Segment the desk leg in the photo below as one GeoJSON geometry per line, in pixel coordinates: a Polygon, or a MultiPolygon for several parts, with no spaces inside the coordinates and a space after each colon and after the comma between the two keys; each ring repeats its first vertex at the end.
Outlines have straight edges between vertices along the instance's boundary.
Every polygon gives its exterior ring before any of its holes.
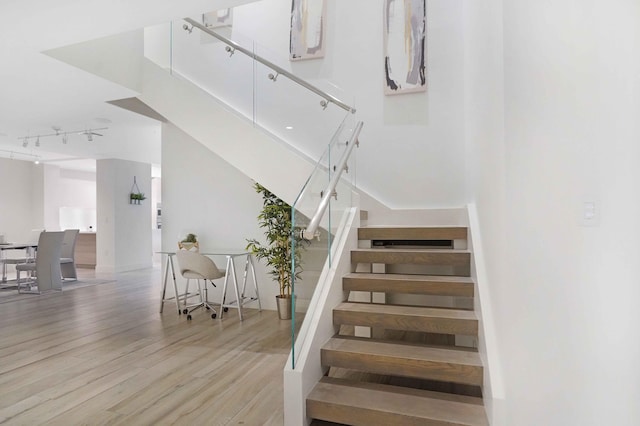
{"type": "Polygon", "coordinates": [[[169,271],[169,258],[167,255],[167,257],[164,274],[163,285],[161,293],[160,309],[159,312],[162,313],[166,295],[166,290],[167,282],[169,271]]]}
{"type": "Polygon", "coordinates": [[[161,295],[160,308],[160,313],[164,312],[163,311],[163,307],[166,300],[166,293],[167,281],[169,278],[169,274],[170,272],[173,282],[173,286],[175,294],[175,300],[177,311],[180,316],[181,312],[179,302],[179,295],[177,289],[177,285],[176,281],[174,265],[173,264],[172,255],[167,255],[167,258],[164,275],[163,284],[161,295]]]}
{"type": "Polygon", "coordinates": [[[236,303],[237,303],[239,318],[241,322],[243,320],[242,309],[243,300],[240,297],[239,293],[237,277],[234,264],[233,258],[231,258],[231,264],[232,276],[235,294],[236,296],[236,303]]]}
{"type": "MultiPolygon", "coordinates": [[[[178,292],[174,266],[173,261],[173,256],[169,256],[168,262],[169,262],[170,267],[172,275],[175,298],[176,308],[179,316],[181,313],[179,302],[179,294],[178,292]]],[[[186,304],[186,299],[187,295],[185,293],[185,306],[186,304]]]]}
{"type": "Polygon", "coordinates": [[[253,257],[249,254],[247,257],[247,262],[250,268],[252,275],[254,285],[255,293],[258,303],[259,307],[259,311],[261,311],[261,303],[258,288],[255,270],[252,258],[253,257]]]}
{"type": "Polygon", "coordinates": [[[227,256],[227,261],[225,274],[225,278],[222,291],[220,309],[219,318],[222,319],[224,314],[226,298],[226,294],[229,276],[231,269],[232,258],[229,256],[227,256]]]}

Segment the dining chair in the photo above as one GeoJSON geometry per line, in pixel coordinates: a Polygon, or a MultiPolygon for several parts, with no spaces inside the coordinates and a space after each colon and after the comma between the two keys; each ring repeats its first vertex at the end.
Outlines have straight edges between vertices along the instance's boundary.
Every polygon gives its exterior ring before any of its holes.
{"type": "MultiPolygon", "coordinates": [[[[25,248],[25,256],[19,257],[3,258],[2,261],[2,277],[7,277],[7,265],[14,265],[33,262],[35,259],[35,250],[33,247],[25,248]]],[[[37,244],[40,234],[46,230],[44,229],[31,229],[30,235],[28,239],[27,244],[37,244]]]]}
{"type": "Polygon", "coordinates": [[[79,233],[79,229],[68,229],[64,231],[64,236],[60,255],[61,273],[62,279],[73,279],[77,280],[77,272],[75,262],[75,249],[77,238],[79,233]]]}
{"type": "Polygon", "coordinates": [[[64,232],[42,232],[39,237],[37,254],[34,262],[22,263],[16,265],[17,277],[17,287],[19,293],[34,293],[38,294],[50,290],[62,290],[62,283],[60,263],[60,255],[64,236],[64,232]],[[20,279],[21,272],[31,272],[32,276],[24,282],[20,279]]]}
{"type": "Polygon", "coordinates": [[[201,299],[199,303],[185,306],[183,313],[187,315],[187,321],[192,319],[191,313],[199,308],[203,308],[212,311],[211,318],[216,318],[217,313],[213,306],[208,299],[207,280],[215,287],[213,280],[225,277],[225,270],[217,267],[213,260],[199,253],[186,250],[179,250],[176,253],[180,274],[187,280],[187,286],[191,279],[196,279],[201,299]],[[204,289],[201,287],[200,280],[204,280],[204,289]]]}

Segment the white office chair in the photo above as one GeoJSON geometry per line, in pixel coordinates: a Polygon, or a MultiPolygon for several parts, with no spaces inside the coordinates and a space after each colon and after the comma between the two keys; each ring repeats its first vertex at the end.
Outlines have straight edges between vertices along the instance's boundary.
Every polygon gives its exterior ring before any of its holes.
{"type": "Polygon", "coordinates": [[[77,237],[79,233],[79,229],[68,229],[64,231],[64,236],[60,255],[61,273],[63,279],[73,279],[77,280],[77,272],[75,264],[75,249],[77,237]]]}
{"type": "Polygon", "coordinates": [[[208,300],[207,279],[215,287],[213,280],[225,277],[225,270],[218,269],[213,260],[199,253],[185,250],[180,250],[175,253],[178,261],[178,267],[182,276],[187,280],[187,286],[191,279],[196,279],[201,299],[200,303],[185,306],[183,313],[187,315],[187,320],[192,320],[191,313],[196,310],[203,307],[212,311],[211,318],[216,318],[217,313],[208,300]],[[201,287],[200,280],[205,280],[204,291],[201,287]]]}
{"type": "Polygon", "coordinates": [[[64,236],[64,232],[41,232],[38,242],[38,248],[35,262],[16,264],[17,278],[18,293],[39,293],[50,290],[62,290],[62,284],[60,264],[60,253],[64,236]],[[32,277],[23,283],[20,278],[20,272],[32,272],[32,277]],[[35,271],[35,281],[32,279],[35,271]]]}

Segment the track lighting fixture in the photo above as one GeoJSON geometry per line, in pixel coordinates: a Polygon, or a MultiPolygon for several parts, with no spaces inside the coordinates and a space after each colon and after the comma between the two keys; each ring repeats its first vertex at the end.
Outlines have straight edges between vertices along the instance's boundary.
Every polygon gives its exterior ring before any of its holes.
{"type": "Polygon", "coordinates": [[[25,148],[27,147],[30,138],[35,138],[35,146],[40,148],[40,137],[52,137],[62,136],[62,143],[67,144],[69,140],[69,133],[75,133],[80,135],[84,135],[87,137],[87,141],[92,142],[94,136],[104,136],[100,133],[95,132],[101,130],[107,130],[108,127],[97,128],[95,129],[91,128],[83,130],[71,131],[66,131],[62,134],[61,128],[56,126],[52,126],[55,133],[48,134],[44,134],[33,136],[26,136],[18,138],[23,140],[22,146],[25,148]]]}

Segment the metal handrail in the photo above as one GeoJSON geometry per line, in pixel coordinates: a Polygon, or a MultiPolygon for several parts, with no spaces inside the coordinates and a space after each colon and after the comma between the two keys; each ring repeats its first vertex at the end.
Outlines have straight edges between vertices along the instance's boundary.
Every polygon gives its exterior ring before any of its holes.
{"type": "MultiPolygon", "coordinates": [[[[191,18],[184,18],[184,21],[230,46],[233,51],[239,51],[270,68],[279,75],[282,75],[320,96],[327,102],[332,103],[345,110],[352,113],[356,112],[355,108],[350,106],[331,95],[301,79],[288,71],[257,55],[256,53],[245,48],[233,41],[215,32],[191,18]]],[[[321,103],[322,107],[326,107],[326,103],[321,103]]],[[[273,79],[276,77],[269,77],[273,79]]]]}
{"type": "Polygon", "coordinates": [[[337,166],[336,167],[335,172],[330,181],[327,188],[323,194],[322,199],[315,213],[306,229],[301,231],[301,236],[306,239],[309,240],[315,237],[322,218],[329,204],[331,196],[337,196],[336,191],[335,191],[342,174],[347,168],[347,163],[352,151],[355,146],[359,146],[359,142],[358,137],[363,125],[362,121],[357,123],[350,139],[347,143],[348,147],[337,166]]]}

